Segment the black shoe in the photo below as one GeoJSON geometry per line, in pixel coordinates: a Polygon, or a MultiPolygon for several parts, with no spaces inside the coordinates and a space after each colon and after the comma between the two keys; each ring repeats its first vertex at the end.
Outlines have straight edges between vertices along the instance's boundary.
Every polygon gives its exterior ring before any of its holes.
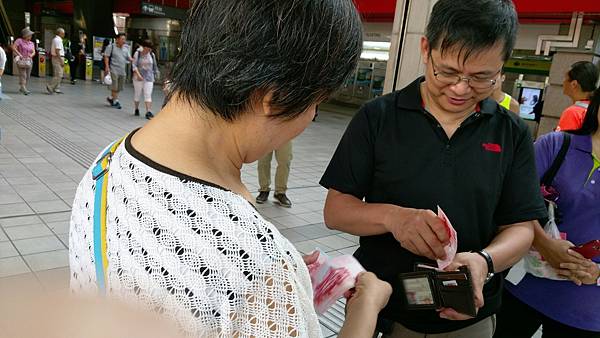
{"type": "Polygon", "coordinates": [[[279,194],[275,194],[274,197],[276,201],[274,202],[277,204],[278,204],[283,207],[290,208],[292,205],[291,201],[289,199],[284,192],[279,194]]]}
{"type": "Polygon", "coordinates": [[[114,100],[112,98],[108,97],[106,98],[107,102],[111,105],[109,106],[113,106],[114,104],[114,100]]]}
{"type": "Polygon", "coordinates": [[[152,113],[148,111],[145,116],[147,120],[148,119],[149,120],[153,118],[154,116],[152,113]]]}
{"type": "Polygon", "coordinates": [[[135,109],[134,114],[134,116],[139,116],[140,114],[139,109],[135,109]]]}
{"type": "Polygon", "coordinates": [[[62,91],[57,89],[56,91],[55,89],[55,93],[58,94],[64,94],[62,91]]]}
{"type": "Polygon", "coordinates": [[[121,102],[115,101],[114,102],[112,105],[113,108],[118,109],[122,109],[122,107],[120,103],[121,102]]]}
{"type": "Polygon", "coordinates": [[[261,191],[257,197],[256,198],[256,203],[261,204],[265,203],[268,199],[269,193],[268,191],[261,191]]]}
{"type": "Polygon", "coordinates": [[[76,80],[71,80],[71,84],[74,85],[76,84],[76,80]]]}

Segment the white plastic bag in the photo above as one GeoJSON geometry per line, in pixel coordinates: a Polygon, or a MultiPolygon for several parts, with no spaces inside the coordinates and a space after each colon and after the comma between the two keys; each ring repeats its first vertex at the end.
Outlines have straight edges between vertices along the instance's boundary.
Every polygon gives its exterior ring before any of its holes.
{"type": "MultiPolygon", "coordinates": [[[[525,271],[537,277],[545,278],[555,280],[565,280],[567,279],[558,275],[553,267],[546,261],[543,258],[538,251],[531,247],[527,255],[523,259],[524,267],[525,271]]],[[[544,227],[544,230],[549,237],[553,239],[561,239],[561,235],[556,224],[554,212],[555,206],[554,202],[550,202],[548,209],[548,221],[544,227]]]]}
{"type": "Polygon", "coordinates": [[[112,78],[110,74],[108,74],[104,77],[103,82],[104,84],[108,86],[111,86],[112,84],[112,78]]]}

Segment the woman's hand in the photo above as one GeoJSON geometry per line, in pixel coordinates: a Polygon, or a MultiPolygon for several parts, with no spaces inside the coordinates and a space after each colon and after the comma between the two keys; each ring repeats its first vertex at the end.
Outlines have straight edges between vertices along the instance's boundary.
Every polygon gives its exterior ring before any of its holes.
{"type": "Polygon", "coordinates": [[[564,263],[583,264],[585,260],[582,256],[581,259],[571,254],[575,252],[569,249],[574,246],[572,242],[560,239],[552,239],[547,237],[538,242],[534,242],[534,246],[545,260],[549,263],[551,267],[558,270],[561,269],[561,264],[564,263]]]}
{"type": "Polygon", "coordinates": [[[588,259],[586,259],[578,253],[572,250],[568,250],[569,254],[579,262],[577,263],[561,263],[557,272],[560,275],[569,279],[579,286],[583,284],[590,285],[595,285],[600,275],[600,268],[596,263],[588,259]]]}
{"type": "Polygon", "coordinates": [[[372,311],[379,313],[387,304],[392,292],[392,288],[390,284],[377,278],[372,272],[362,272],[357,278],[355,288],[344,295],[348,298],[347,307],[348,312],[359,309],[363,310],[372,311]]]}

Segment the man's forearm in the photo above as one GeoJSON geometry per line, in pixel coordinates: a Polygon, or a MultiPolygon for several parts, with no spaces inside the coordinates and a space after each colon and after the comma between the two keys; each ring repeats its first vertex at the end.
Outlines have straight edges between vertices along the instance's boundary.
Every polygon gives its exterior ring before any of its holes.
{"type": "Polygon", "coordinates": [[[109,64],[108,57],[104,56],[103,58],[104,62],[104,66],[105,70],[109,68],[109,64]]]}
{"type": "Polygon", "coordinates": [[[367,203],[351,195],[343,193],[330,189],[327,196],[324,209],[324,215],[325,223],[329,228],[342,231],[351,234],[359,236],[367,236],[380,235],[389,232],[385,226],[395,209],[399,207],[390,204],[372,203],[367,203]]]}
{"type": "Polygon", "coordinates": [[[499,272],[507,269],[519,261],[527,252],[530,247],[531,247],[534,236],[534,221],[528,221],[505,226],[501,227],[500,231],[496,236],[491,243],[485,250],[489,253],[493,260],[494,268],[495,272],[499,272]]]}

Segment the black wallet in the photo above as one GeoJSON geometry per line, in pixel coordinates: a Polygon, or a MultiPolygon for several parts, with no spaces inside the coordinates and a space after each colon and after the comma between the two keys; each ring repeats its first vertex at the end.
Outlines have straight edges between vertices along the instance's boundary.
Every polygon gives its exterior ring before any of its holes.
{"type": "Polygon", "coordinates": [[[456,271],[439,271],[434,268],[426,267],[418,265],[415,272],[405,273],[398,274],[398,289],[403,296],[406,309],[410,310],[414,310],[446,308],[452,308],[460,313],[475,317],[477,313],[473,293],[473,289],[471,276],[467,266],[462,266],[456,271]]]}

